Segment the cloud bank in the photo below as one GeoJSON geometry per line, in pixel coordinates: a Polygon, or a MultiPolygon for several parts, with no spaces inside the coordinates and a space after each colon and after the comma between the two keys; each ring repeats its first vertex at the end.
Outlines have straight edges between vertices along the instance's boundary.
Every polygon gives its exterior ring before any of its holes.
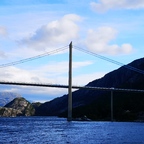
{"type": "Polygon", "coordinates": [[[133,48],[130,44],[126,43],[125,43],[120,46],[116,44],[110,44],[111,41],[116,38],[117,32],[116,30],[110,27],[100,27],[95,30],[93,29],[88,30],[87,39],[86,37],[85,43],[89,50],[90,50],[97,53],[108,54],[113,55],[124,54],[128,54],[132,52],[133,48]]]}
{"type": "Polygon", "coordinates": [[[32,48],[36,50],[47,50],[49,46],[52,47],[57,46],[55,45],[60,45],[68,43],[72,40],[78,38],[78,34],[79,28],[76,22],[80,21],[82,19],[77,15],[73,14],[70,14],[63,16],[61,19],[54,21],[51,22],[46,25],[43,25],[42,27],[35,31],[35,33],[29,37],[22,40],[20,43],[25,45],[30,48],[32,48]]]}
{"type": "Polygon", "coordinates": [[[6,37],[7,35],[7,31],[5,27],[1,26],[0,27],[0,37],[6,37]]]}
{"type": "MultiPolygon", "coordinates": [[[[7,67],[2,71],[0,71],[0,81],[6,81],[21,82],[40,83],[45,83],[58,84],[62,84],[67,85],[68,81],[68,67],[69,63],[67,61],[64,61],[60,62],[55,62],[55,65],[53,61],[52,63],[42,66],[35,68],[37,69],[32,68],[31,70],[21,69],[23,68],[18,68],[14,66],[7,67]]],[[[43,89],[42,88],[43,92],[41,92],[41,88],[37,88],[32,91],[32,89],[34,88],[28,88],[30,91],[31,89],[30,93],[47,93],[51,95],[59,95],[61,90],[61,93],[65,91],[64,89],[55,91],[55,89],[43,89]]],[[[73,70],[81,69],[83,67],[94,64],[90,61],[80,61],[78,62],[73,62],[73,70]]],[[[84,85],[88,83],[92,78],[91,79],[91,75],[89,75],[89,76],[86,80],[81,82],[80,84],[84,85]]],[[[19,87],[18,87],[14,89],[11,89],[11,91],[18,91],[19,87]]],[[[85,76],[82,78],[85,79],[85,76]]],[[[74,80],[74,81],[75,82],[77,79],[74,80]]]]}
{"type": "Polygon", "coordinates": [[[93,10],[97,12],[104,12],[110,9],[139,9],[144,8],[144,1],[142,0],[98,0],[98,2],[91,2],[90,5],[93,10]]]}
{"type": "MultiPolygon", "coordinates": [[[[81,27],[76,23],[82,20],[82,18],[81,17],[75,14],[67,14],[69,15],[65,15],[61,18],[59,20],[53,21],[43,26],[37,30],[36,30],[34,34],[20,41],[21,45],[25,46],[26,52],[29,48],[29,51],[33,51],[31,53],[42,51],[47,51],[52,50],[56,47],[61,45],[65,45],[69,43],[71,41],[76,40],[74,41],[84,42],[83,45],[84,45],[91,51],[102,54],[118,55],[119,54],[130,54],[134,48],[130,45],[132,44],[124,43],[120,45],[116,44],[110,44],[112,40],[114,40],[115,39],[117,35],[117,31],[114,29],[110,27],[100,27],[96,29],[92,29],[88,30],[87,35],[85,32],[86,37],[87,38],[82,40],[79,36],[81,27]]],[[[24,52],[24,47],[23,50],[24,52]]]]}

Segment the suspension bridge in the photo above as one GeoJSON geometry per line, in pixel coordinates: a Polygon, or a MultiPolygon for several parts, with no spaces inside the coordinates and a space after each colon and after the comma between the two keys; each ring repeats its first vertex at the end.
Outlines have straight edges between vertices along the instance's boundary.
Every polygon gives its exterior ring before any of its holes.
{"type": "MultiPolygon", "coordinates": [[[[99,87],[81,86],[76,86],[72,85],[72,48],[74,48],[81,51],[99,58],[115,64],[119,65],[136,72],[142,74],[144,74],[144,71],[136,68],[129,65],[126,65],[122,63],[116,61],[100,55],[81,48],[76,46],[73,47],[72,42],[69,45],[69,74],[68,85],[55,84],[47,83],[43,84],[37,83],[17,82],[4,81],[0,81],[0,84],[5,85],[11,85],[28,86],[46,87],[57,88],[64,88],[68,89],[68,115],[67,119],[68,121],[72,121],[72,89],[88,89],[93,90],[110,91],[111,93],[111,121],[113,121],[113,93],[114,91],[125,92],[131,92],[140,93],[144,93],[144,90],[134,89],[125,89],[117,88],[111,87],[113,88],[103,87],[99,87]]],[[[57,49],[53,51],[44,53],[44,54],[39,55],[25,59],[19,60],[20,61],[16,61],[9,63],[0,65],[0,68],[2,68],[10,66],[15,65],[26,62],[34,60],[40,58],[57,53],[66,49],[67,49],[67,47],[63,47],[58,49],[57,49]]]]}

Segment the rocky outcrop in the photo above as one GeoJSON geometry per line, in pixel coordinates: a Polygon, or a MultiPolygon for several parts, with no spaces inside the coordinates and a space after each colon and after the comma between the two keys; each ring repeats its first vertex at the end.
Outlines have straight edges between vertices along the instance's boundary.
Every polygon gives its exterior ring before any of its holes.
{"type": "Polygon", "coordinates": [[[0,107],[0,117],[12,117],[21,116],[22,114],[23,113],[19,110],[14,109],[12,108],[0,107]]]}
{"type": "Polygon", "coordinates": [[[3,116],[9,117],[10,116],[31,116],[35,114],[35,110],[33,106],[32,106],[30,102],[29,102],[25,99],[21,97],[20,98],[16,98],[12,101],[9,103],[5,105],[5,107],[0,108],[0,115],[3,116]]]}

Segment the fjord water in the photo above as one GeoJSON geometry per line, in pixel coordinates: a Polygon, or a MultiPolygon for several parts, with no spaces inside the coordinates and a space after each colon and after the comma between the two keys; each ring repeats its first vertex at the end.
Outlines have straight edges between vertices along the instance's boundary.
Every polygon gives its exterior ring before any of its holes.
{"type": "Polygon", "coordinates": [[[82,122],[78,121],[68,122],[65,118],[49,117],[16,117],[14,118],[0,118],[0,144],[144,144],[144,123],[120,122],[82,122]]]}

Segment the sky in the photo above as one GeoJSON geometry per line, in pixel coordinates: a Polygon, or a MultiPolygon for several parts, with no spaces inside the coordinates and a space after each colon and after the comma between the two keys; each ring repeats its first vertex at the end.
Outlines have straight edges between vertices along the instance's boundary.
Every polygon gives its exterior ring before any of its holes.
{"type": "MultiPolygon", "coordinates": [[[[72,40],[73,46],[73,73],[72,84],[83,86],[92,81],[100,78],[109,72],[119,68],[120,66],[114,64],[103,60],[96,57],[80,51],[75,48],[83,49],[106,57],[122,63],[127,64],[136,59],[142,58],[144,51],[143,46],[144,24],[144,1],[142,0],[78,0],[22,0],[24,1],[16,0],[0,0],[0,81],[28,82],[37,83],[68,84],[68,62],[69,58],[68,47],[72,40]],[[11,65],[7,67],[1,67],[2,65],[28,58],[51,52],[63,47],[67,48],[66,49],[57,53],[15,65],[11,65]]],[[[12,86],[0,85],[0,92],[13,92],[18,93],[28,100],[35,102],[37,101],[42,102],[48,101],[68,93],[68,89],[48,88],[17,86],[12,86]]]]}

